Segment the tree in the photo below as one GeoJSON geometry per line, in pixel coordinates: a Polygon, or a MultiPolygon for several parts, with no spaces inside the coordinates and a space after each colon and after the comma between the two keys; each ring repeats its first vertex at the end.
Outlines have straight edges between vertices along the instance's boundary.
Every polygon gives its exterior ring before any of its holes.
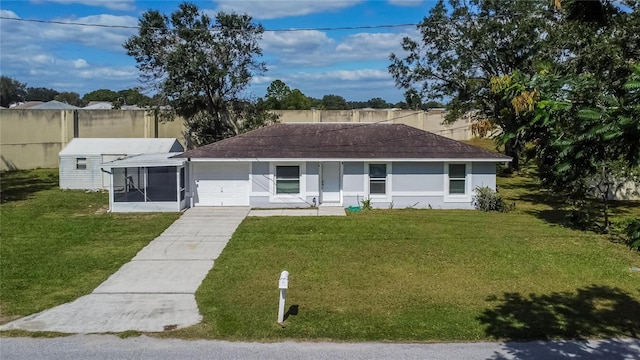
{"type": "Polygon", "coordinates": [[[283,110],[283,101],[291,94],[291,90],[285,83],[280,80],[274,80],[268,87],[265,95],[267,108],[274,110],[283,110]]]}
{"type": "Polygon", "coordinates": [[[390,105],[383,99],[379,97],[374,98],[370,99],[367,102],[368,107],[376,109],[386,109],[390,107],[390,105]]]}
{"type": "Polygon", "coordinates": [[[0,76],[0,106],[4,107],[8,107],[12,104],[16,102],[23,101],[26,94],[26,84],[20,82],[10,77],[6,76],[0,76]]]}
{"type": "Polygon", "coordinates": [[[123,90],[117,92],[117,102],[121,103],[121,105],[137,105],[141,107],[150,106],[152,102],[152,99],[144,94],[141,93],[138,88],[129,89],[123,90]]]}
{"type": "MultiPolygon", "coordinates": [[[[521,126],[512,115],[509,102],[493,94],[490,89],[490,79],[512,73],[517,69],[527,73],[533,72],[537,64],[555,57],[556,49],[545,45],[554,32],[552,27],[554,15],[549,9],[549,3],[545,1],[526,1],[496,0],[492,1],[472,0],[467,1],[451,0],[447,4],[440,0],[418,26],[422,40],[415,40],[409,37],[403,38],[402,47],[409,54],[402,58],[392,53],[389,70],[399,88],[416,89],[422,99],[452,98],[447,107],[447,121],[454,121],[467,112],[473,112],[479,119],[488,118],[504,131],[521,126]]],[[[508,137],[505,141],[505,153],[513,158],[511,169],[519,169],[519,153],[523,146],[521,139],[508,137]]]]}
{"type": "Polygon", "coordinates": [[[563,55],[536,72],[515,71],[510,75],[497,76],[491,80],[493,92],[512,105],[511,109],[503,109],[521,125],[507,129],[504,137],[521,139],[532,144],[542,183],[569,200],[584,214],[590,198],[598,200],[601,205],[604,231],[609,229],[608,197],[618,185],[630,181],[639,184],[640,150],[640,92],[640,40],[637,35],[640,31],[640,5],[636,0],[617,5],[606,1],[584,5],[591,9],[596,9],[595,13],[585,12],[580,2],[566,2],[567,7],[556,25],[557,32],[564,35],[555,39],[552,45],[562,50],[563,55]]]}
{"type": "Polygon", "coordinates": [[[422,100],[420,94],[414,89],[407,89],[404,94],[406,103],[409,109],[414,110],[418,110],[422,108],[422,100]]]}
{"type": "Polygon", "coordinates": [[[324,95],[321,101],[323,109],[330,110],[345,110],[349,109],[346,101],[343,97],[338,95],[328,94],[329,95],[324,95]]]}
{"type": "Polygon", "coordinates": [[[92,101],[98,101],[115,102],[120,95],[116,92],[108,89],[98,89],[85,94],[82,99],[87,104],[92,101]]]}
{"type": "Polygon", "coordinates": [[[307,110],[311,108],[311,102],[309,98],[305,95],[298,89],[293,89],[283,101],[283,109],[290,110],[307,110]]]}
{"type": "Polygon", "coordinates": [[[157,89],[160,94],[159,101],[169,103],[172,113],[163,113],[165,118],[172,118],[173,113],[180,115],[186,119],[189,146],[197,146],[230,137],[254,127],[258,120],[263,126],[278,120],[272,115],[264,115],[258,111],[265,111],[256,107],[255,101],[250,101],[241,97],[253,75],[265,73],[266,65],[255,58],[263,54],[259,44],[264,28],[253,22],[250,16],[219,12],[214,19],[203,13],[194,4],[184,3],[168,17],[153,9],[143,13],[139,21],[139,33],[128,39],[123,46],[129,55],[134,57],[144,83],[157,89]]]}
{"type": "Polygon", "coordinates": [[[59,92],[53,89],[41,87],[33,88],[35,87],[28,87],[26,90],[25,101],[41,101],[46,102],[54,100],[55,96],[59,94],[59,92]]]}
{"type": "Polygon", "coordinates": [[[80,107],[84,105],[78,93],[74,92],[64,92],[57,94],[54,98],[54,100],[66,103],[70,105],[76,106],[80,107]]]}

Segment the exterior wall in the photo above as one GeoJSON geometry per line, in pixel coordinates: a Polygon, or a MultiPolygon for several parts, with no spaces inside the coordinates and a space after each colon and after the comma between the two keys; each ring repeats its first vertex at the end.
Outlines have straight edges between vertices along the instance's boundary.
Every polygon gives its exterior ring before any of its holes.
{"type": "MultiPolygon", "coordinates": [[[[372,205],[377,208],[405,208],[472,209],[471,201],[474,189],[478,186],[488,186],[495,189],[495,163],[467,163],[466,194],[459,196],[448,194],[448,163],[415,162],[396,162],[388,165],[387,195],[379,197],[372,197],[372,205]]],[[[297,198],[278,199],[278,196],[273,195],[274,165],[255,161],[252,165],[250,206],[264,208],[283,207],[307,207],[312,205],[314,196],[318,200],[320,196],[319,162],[305,162],[302,177],[304,192],[297,198]]],[[[368,198],[368,164],[361,162],[342,162],[342,205],[345,207],[361,205],[362,200],[368,198]]]]}
{"type": "Polygon", "coordinates": [[[102,159],[101,155],[95,156],[79,155],[70,155],[60,156],[59,175],[59,180],[60,188],[65,189],[90,189],[94,190],[103,188],[103,174],[101,170],[102,159]],[[80,170],[76,169],[76,158],[86,158],[86,169],[80,170]]]}
{"type": "Polygon", "coordinates": [[[184,121],[180,118],[170,122],[157,122],[152,114],[145,111],[135,110],[68,110],[6,109],[0,111],[0,170],[9,170],[59,167],[59,158],[58,153],[75,137],[89,138],[120,137],[126,138],[135,137],[157,138],[164,137],[177,138],[184,146],[184,121]]]}
{"type": "Polygon", "coordinates": [[[319,175],[319,162],[302,162],[278,162],[274,163],[258,162],[253,162],[251,167],[250,186],[251,191],[249,200],[250,206],[257,208],[285,208],[290,207],[295,208],[312,206],[314,198],[318,201],[319,175]],[[300,187],[301,193],[297,195],[278,195],[274,194],[275,175],[275,165],[299,165],[301,174],[300,187]]]}
{"type": "MultiPolygon", "coordinates": [[[[167,123],[157,120],[153,113],[142,110],[62,110],[6,109],[0,111],[0,170],[6,170],[59,167],[58,154],[70,140],[76,137],[88,138],[103,137],[145,137],[149,138],[162,137],[177,138],[184,146],[184,121],[181,117],[167,123]]],[[[471,139],[472,135],[470,127],[471,121],[468,117],[449,125],[443,125],[444,113],[441,109],[433,109],[428,112],[407,110],[295,110],[275,111],[280,117],[280,122],[378,122],[401,123],[459,140],[471,139]]]]}
{"type": "Polygon", "coordinates": [[[492,163],[474,163],[473,166],[472,189],[476,189],[478,187],[484,187],[486,186],[496,190],[496,165],[492,163]]]}

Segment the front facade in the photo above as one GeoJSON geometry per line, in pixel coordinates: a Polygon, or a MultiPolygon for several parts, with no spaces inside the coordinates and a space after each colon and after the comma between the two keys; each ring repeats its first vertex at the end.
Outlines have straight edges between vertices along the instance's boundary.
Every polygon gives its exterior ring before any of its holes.
{"type": "Polygon", "coordinates": [[[194,206],[248,206],[262,208],[325,206],[359,206],[364,199],[371,199],[372,207],[383,208],[432,208],[451,209],[470,208],[474,189],[480,186],[487,186],[495,190],[496,162],[481,159],[461,161],[453,159],[428,161],[416,159],[325,159],[317,160],[283,159],[267,159],[260,161],[229,161],[197,160],[192,158],[188,163],[190,177],[188,192],[194,206]]]}
{"type": "Polygon", "coordinates": [[[362,124],[322,123],[318,124],[277,124],[186,152],[177,156],[186,160],[189,176],[187,190],[190,206],[248,206],[260,208],[304,207],[315,206],[359,206],[364,199],[370,199],[373,207],[465,209],[470,208],[474,190],[481,185],[495,189],[496,164],[507,162],[510,158],[404,125],[394,124],[362,124]]]}

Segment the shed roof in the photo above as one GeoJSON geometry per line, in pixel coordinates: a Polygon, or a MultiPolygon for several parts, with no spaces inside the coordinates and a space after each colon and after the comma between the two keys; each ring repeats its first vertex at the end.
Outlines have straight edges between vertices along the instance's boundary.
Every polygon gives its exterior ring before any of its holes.
{"type": "Polygon", "coordinates": [[[184,150],[183,146],[174,138],[74,138],[69,143],[58,155],[86,155],[119,154],[126,155],[156,153],[180,152],[184,150]]]}
{"type": "Polygon", "coordinates": [[[433,160],[452,159],[506,162],[512,158],[422,130],[402,124],[362,123],[288,123],[273,125],[191,150],[177,156],[195,159],[357,159],[429,159],[433,160]]]}
{"type": "Polygon", "coordinates": [[[179,152],[174,152],[170,153],[163,153],[145,154],[130,156],[125,158],[103,163],[103,168],[140,167],[149,167],[172,166],[179,166],[186,163],[186,159],[180,158],[171,158],[174,156],[179,154],[179,152]]]}

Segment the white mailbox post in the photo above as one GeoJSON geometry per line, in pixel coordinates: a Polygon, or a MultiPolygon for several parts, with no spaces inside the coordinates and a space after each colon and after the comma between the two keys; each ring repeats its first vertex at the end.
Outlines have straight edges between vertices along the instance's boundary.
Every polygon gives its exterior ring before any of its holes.
{"type": "Polygon", "coordinates": [[[283,323],[284,319],[284,312],[286,295],[286,291],[288,288],[288,279],[289,275],[288,271],[282,271],[279,281],[279,286],[280,294],[278,314],[278,323],[283,323]]]}

